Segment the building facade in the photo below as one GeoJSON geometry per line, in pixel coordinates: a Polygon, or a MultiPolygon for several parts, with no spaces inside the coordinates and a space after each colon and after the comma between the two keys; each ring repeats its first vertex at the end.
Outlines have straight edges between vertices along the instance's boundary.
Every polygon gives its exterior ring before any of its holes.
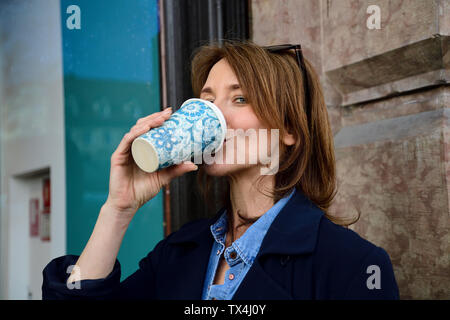
{"type": "Polygon", "coordinates": [[[301,43],[307,57],[321,75],[329,114],[334,134],[337,163],[338,192],[331,210],[334,215],[354,216],[360,213],[360,220],[350,227],[368,240],[386,249],[391,257],[402,299],[450,299],[450,189],[449,150],[450,60],[450,0],[429,1],[415,0],[408,1],[292,0],[280,1],[252,0],[252,38],[257,44],[301,43]]]}

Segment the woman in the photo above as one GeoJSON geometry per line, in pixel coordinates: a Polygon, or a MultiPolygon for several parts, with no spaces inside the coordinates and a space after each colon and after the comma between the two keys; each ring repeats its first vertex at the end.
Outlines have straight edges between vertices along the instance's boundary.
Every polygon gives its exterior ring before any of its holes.
{"type": "Polygon", "coordinates": [[[269,150],[279,149],[279,164],[275,174],[261,174],[267,159],[258,158],[256,162],[250,162],[251,150],[248,143],[244,150],[245,162],[240,164],[226,158],[227,150],[236,149],[238,136],[229,136],[222,150],[223,163],[200,164],[199,181],[203,175],[226,177],[229,186],[223,207],[213,219],[190,222],[158,243],[152,251],[139,262],[139,270],[120,283],[120,265],[116,258],[125,232],[136,211],[176,177],[199,168],[192,163],[184,163],[149,174],[139,170],[131,158],[130,147],[134,139],[151,128],[159,126],[171,116],[171,109],[138,120],[135,126],[125,135],[111,158],[109,195],[101,210],[93,232],[80,257],[70,255],[53,259],[44,270],[43,299],[106,298],[130,299],[139,298],[162,299],[397,299],[399,295],[390,260],[386,252],[339,224],[348,225],[347,221],[330,216],[327,211],[336,192],[333,140],[320,83],[310,63],[296,51],[280,48],[262,48],[250,42],[225,41],[222,46],[212,45],[199,48],[192,62],[192,85],[196,96],[214,103],[223,113],[229,129],[268,129],[278,129],[278,145],[270,145],[269,150]],[[65,272],[70,265],[75,265],[69,279],[65,272]]]}

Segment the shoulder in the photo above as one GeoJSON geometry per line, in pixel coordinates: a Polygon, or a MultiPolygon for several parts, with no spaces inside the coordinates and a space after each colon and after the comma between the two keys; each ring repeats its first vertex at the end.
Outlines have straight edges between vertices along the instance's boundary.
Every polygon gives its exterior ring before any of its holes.
{"type": "Polygon", "coordinates": [[[334,223],[324,216],[321,220],[318,233],[317,249],[328,255],[337,255],[341,256],[343,255],[351,257],[363,256],[376,248],[376,245],[369,241],[363,238],[357,233],[349,228],[338,225],[334,223]]]}
{"type": "Polygon", "coordinates": [[[202,233],[205,234],[204,230],[209,229],[209,219],[199,219],[185,224],[178,230],[171,233],[163,239],[158,242],[155,246],[139,263],[141,268],[145,266],[151,262],[153,264],[159,264],[159,262],[166,259],[168,254],[170,255],[173,251],[174,247],[173,248],[172,244],[188,244],[193,242],[196,243],[202,240],[198,238],[202,233]]]}
{"type": "Polygon", "coordinates": [[[346,268],[351,267],[357,268],[367,257],[372,256],[382,260],[390,258],[384,249],[365,239],[351,229],[335,224],[325,217],[323,217],[320,224],[316,249],[316,253],[319,258],[337,263],[337,265],[341,265],[346,268]]]}
{"type": "Polygon", "coordinates": [[[398,290],[390,258],[387,252],[382,248],[363,238],[358,234],[352,230],[336,224],[335,224],[325,217],[321,221],[317,242],[315,257],[315,269],[319,274],[332,279],[330,285],[333,287],[342,289],[347,293],[339,298],[349,298],[353,297],[360,298],[398,298],[398,290]],[[372,274],[380,274],[380,287],[384,290],[371,290],[369,282],[372,274]]]}
{"type": "Polygon", "coordinates": [[[199,243],[204,240],[210,234],[210,225],[213,223],[211,219],[202,218],[204,219],[198,219],[187,223],[182,226],[179,230],[175,231],[169,235],[166,239],[169,244],[186,243],[199,243]]]}

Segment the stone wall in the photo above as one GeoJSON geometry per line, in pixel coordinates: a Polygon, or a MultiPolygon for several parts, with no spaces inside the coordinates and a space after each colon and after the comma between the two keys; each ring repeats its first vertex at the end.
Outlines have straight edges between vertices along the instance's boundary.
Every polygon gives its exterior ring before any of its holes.
{"type": "Polygon", "coordinates": [[[311,61],[321,76],[335,140],[339,190],[331,210],[335,215],[353,215],[360,211],[361,219],[350,227],[366,239],[386,249],[392,260],[402,299],[450,299],[450,187],[450,132],[449,128],[450,102],[450,0],[421,1],[381,0],[374,1],[352,0],[252,0],[252,38],[259,45],[269,45],[287,43],[301,43],[307,59],[311,61]],[[366,13],[370,4],[380,7],[380,29],[368,29],[367,21],[373,13],[366,13]]]}

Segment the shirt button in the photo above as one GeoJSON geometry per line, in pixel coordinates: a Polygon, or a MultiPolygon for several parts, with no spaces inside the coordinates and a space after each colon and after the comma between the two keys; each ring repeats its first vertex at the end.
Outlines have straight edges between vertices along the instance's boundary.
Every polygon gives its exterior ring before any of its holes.
{"type": "Polygon", "coordinates": [[[237,255],[236,252],[235,253],[234,251],[230,253],[230,257],[231,259],[235,259],[237,255]]]}
{"type": "Polygon", "coordinates": [[[220,250],[218,250],[217,253],[217,255],[220,255],[220,250]]]}
{"type": "Polygon", "coordinates": [[[234,278],[234,274],[229,274],[229,280],[233,280],[234,278]]]}

